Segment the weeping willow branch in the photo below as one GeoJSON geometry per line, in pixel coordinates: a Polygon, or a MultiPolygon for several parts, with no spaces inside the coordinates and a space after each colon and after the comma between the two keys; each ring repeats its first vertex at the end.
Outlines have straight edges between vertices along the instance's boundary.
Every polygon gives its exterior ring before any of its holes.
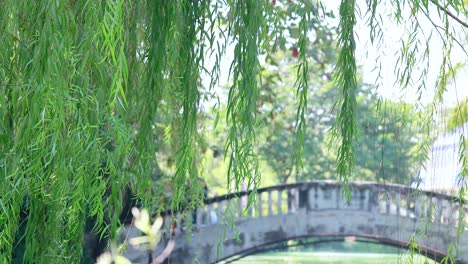
{"type": "Polygon", "coordinates": [[[340,19],[338,43],[340,50],[336,66],[334,79],[337,87],[341,90],[335,107],[339,108],[335,126],[333,129],[333,138],[339,138],[340,142],[338,147],[337,166],[337,173],[343,183],[343,195],[349,202],[350,198],[349,182],[354,164],[354,151],[353,142],[355,141],[356,127],[356,93],[357,84],[356,75],[356,61],[354,53],[356,47],[353,30],[356,23],[355,10],[355,0],[343,0],[340,7],[340,19]]]}
{"type": "MultiPolygon", "coordinates": [[[[229,186],[233,186],[239,192],[241,184],[247,180],[248,187],[257,187],[259,180],[258,162],[254,151],[255,147],[256,137],[255,133],[258,90],[259,63],[258,59],[259,51],[258,43],[260,43],[261,37],[260,29],[263,23],[263,6],[261,2],[256,0],[247,0],[245,1],[235,1],[235,5],[230,7],[235,18],[230,25],[230,30],[234,35],[237,41],[234,53],[235,57],[231,67],[233,74],[233,83],[229,91],[227,111],[227,123],[231,125],[225,148],[227,153],[231,152],[229,164],[228,181],[229,186]]],[[[253,200],[249,198],[249,204],[253,200]]]]}
{"type": "Polygon", "coordinates": [[[374,42],[376,38],[377,38],[379,42],[382,41],[383,36],[383,32],[381,26],[382,26],[380,22],[376,18],[378,2],[377,0],[367,0],[367,11],[370,13],[370,17],[368,21],[369,25],[370,33],[370,38],[372,43],[374,42]]]}
{"type": "Polygon", "coordinates": [[[194,164],[194,148],[196,132],[196,125],[199,96],[197,85],[199,78],[199,72],[200,65],[196,63],[199,62],[196,51],[197,31],[196,27],[204,13],[202,8],[205,1],[200,1],[184,0],[180,5],[181,12],[180,16],[184,18],[178,26],[179,33],[178,38],[180,48],[177,60],[178,68],[183,69],[178,77],[180,81],[178,89],[182,98],[182,124],[181,143],[177,155],[176,172],[174,176],[174,182],[175,190],[173,204],[174,207],[179,207],[185,199],[187,179],[192,186],[198,185],[195,182],[198,178],[194,164]]]}
{"type": "Polygon", "coordinates": [[[309,25],[311,17],[311,3],[304,1],[304,7],[299,27],[302,32],[299,39],[299,51],[300,53],[299,58],[300,62],[297,67],[296,92],[296,97],[298,101],[298,105],[296,115],[296,125],[295,129],[296,139],[296,157],[295,159],[298,167],[303,168],[302,156],[304,151],[304,143],[306,132],[306,119],[309,89],[308,88],[308,58],[307,53],[309,25]]]}
{"type": "Polygon", "coordinates": [[[126,97],[124,89],[128,84],[128,76],[127,61],[125,52],[124,23],[124,1],[120,0],[110,0],[106,2],[105,11],[101,25],[102,29],[101,30],[103,43],[103,47],[105,54],[105,59],[110,61],[110,62],[115,68],[111,84],[110,100],[109,104],[113,111],[118,100],[122,100],[127,103],[126,97]]]}
{"type": "MultiPolygon", "coordinates": [[[[139,125],[138,134],[136,140],[137,149],[139,154],[134,162],[140,165],[137,171],[138,175],[151,175],[155,166],[154,160],[159,142],[154,126],[157,116],[158,111],[160,111],[160,103],[167,88],[167,80],[163,77],[169,71],[166,69],[170,64],[169,52],[167,48],[173,39],[173,31],[176,6],[176,1],[155,1],[146,2],[147,13],[148,12],[145,23],[149,33],[145,35],[147,46],[147,66],[142,70],[146,71],[144,83],[148,89],[137,89],[135,92],[136,96],[132,100],[132,105],[135,109],[134,115],[140,120],[139,125]],[[148,142],[154,142],[154,144],[148,144],[148,142]]],[[[153,188],[144,181],[135,181],[135,190],[143,197],[145,201],[151,201],[155,196],[151,190],[153,188]]]]}
{"type": "Polygon", "coordinates": [[[461,25],[466,28],[468,28],[468,23],[463,21],[454,14],[449,10],[446,8],[441,6],[438,2],[434,0],[430,0],[437,8],[441,10],[456,21],[461,25]]]}
{"type": "Polygon", "coordinates": [[[106,2],[104,10],[103,20],[101,24],[101,38],[103,42],[103,56],[113,73],[104,80],[110,88],[109,92],[108,111],[106,135],[109,139],[108,147],[109,155],[105,162],[105,169],[109,176],[108,180],[111,191],[106,210],[111,223],[110,226],[110,234],[113,239],[116,235],[119,222],[119,215],[123,207],[122,202],[123,192],[129,181],[122,172],[118,164],[122,164],[125,159],[125,155],[121,150],[115,151],[115,147],[129,150],[128,149],[130,142],[129,133],[126,129],[125,122],[121,116],[125,113],[127,102],[125,90],[128,85],[128,74],[127,57],[125,51],[126,42],[125,38],[124,21],[125,0],[112,0],[106,2]]]}
{"type": "MultiPolygon", "coordinates": [[[[121,0],[96,1],[3,0],[0,7],[0,180],[0,263],[11,263],[15,249],[23,263],[80,263],[86,219],[93,218],[98,234],[115,236],[119,223],[118,215],[122,208],[123,190],[130,187],[154,207],[165,207],[167,203],[154,203],[152,195],[166,190],[153,182],[152,176],[163,135],[158,123],[163,117],[170,127],[164,136],[172,139],[169,154],[175,156],[174,195],[172,206],[177,207],[193,197],[185,192],[188,184],[198,186],[197,161],[197,115],[200,111],[200,71],[204,70],[205,53],[213,50],[215,59],[210,88],[219,80],[221,58],[227,47],[216,41],[215,33],[221,32],[223,39],[235,41],[234,59],[230,71],[233,77],[227,104],[228,137],[225,147],[230,154],[228,180],[229,187],[239,190],[242,183],[254,188],[259,185],[260,176],[256,154],[257,100],[261,83],[259,77],[260,67],[259,54],[267,49],[274,38],[269,33],[282,34],[281,10],[274,11],[272,6],[265,8],[265,1],[251,0],[228,1],[184,0],[125,1],[121,0]],[[228,36],[216,29],[223,20],[228,5],[228,36]],[[269,31],[264,20],[271,14],[272,25],[279,27],[269,31]]],[[[356,126],[356,73],[354,27],[356,21],[354,0],[343,0],[340,9],[339,55],[334,82],[341,92],[335,106],[338,111],[334,134],[339,141],[337,167],[348,201],[350,197],[348,185],[353,169],[356,126]]],[[[307,35],[311,22],[311,1],[305,1],[299,28],[299,63],[297,68],[296,95],[298,101],[296,135],[297,159],[299,164],[304,151],[308,89],[307,35]]],[[[402,50],[403,70],[399,76],[404,86],[409,83],[416,53],[415,36],[420,27],[415,26],[402,50]]],[[[442,66],[435,101],[440,102],[446,85],[448,71],[442,66]]],[[[401,19],[403,1],[392,1],[397,19],[401,19]]],[[[466,178],[466,142],[459,153],[466,178]]],[[[368,0],[371,17],[376,17],[378,1],[368,0]]],[[[371,19],[371,37],[381,39],[381,31],[374,31],[372,25],[382,26],[371,19]]],[[[465,23],[439,4],[439,8],[466,28],[465,23]]],[[[453,38],[446,19],[445,35],[439,31],[440,38],[453,38]]],[[[444,62],[448,65],[450,40],[446,42],[444,62]]],[[[454,1],[449,7],[459,11],[462,7],[462,1],[454,1]]],[[[428,130],[433,112],[429,112],[425,123],[428,130]]],[[[411,1],[420,6],[427,4],[422,1],[411,1]]],[[[459,194],[465,196],[466,188],[459,194]]]]}

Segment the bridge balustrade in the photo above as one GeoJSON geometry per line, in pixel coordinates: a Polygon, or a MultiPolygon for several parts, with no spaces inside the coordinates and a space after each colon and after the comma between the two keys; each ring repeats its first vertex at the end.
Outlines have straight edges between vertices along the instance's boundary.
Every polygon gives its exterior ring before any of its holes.
{"type": "MultiPolygon", "coordinates": [[[[415,190],[405,186],[390,184],[364,183],[354,183],[350,184],[351,198],[348,204],[343,198],[343,191],[338,182],[328,182],[319,181],[315,182],[292,184],[271,187],[258,189],[256,199],[248,208],[250,191],[235,193],[208,199],[205,204],[196,209],[196,214],[189,212],[185,212],[185,218],[197,217],[192,221],[194,229],[219,223],[229,217],[238,221],[269,216],[294,213],[298,210],[316,211],[325,210],[356,210],[372,212],[385,215],[392,215],[405,218],[433,223],[451,225],[458,225],[460,210],[458,199],[444,194],[415,190]]],[[[181,219],[181,213],[177,213],[175,222],[184,223],[181,219]]],[[[462,211],[466,217],[468,211],[465,204],[462,211]]],[[[183,232],[182,225],[178,225],[177,231],[183,232]]],[[[170,224],[171,220],[168,214],[165,222],[170,224]]]]}
{"type": "MultiPolygon", "coordinates": [[[[421,191],[400,185],[365,182],[354,182],[349,185],[351,194],[349,202],[344,201],[340,182],[329,181],[313,181],[313,182],[289,184],[257,189],[256,196],[250,191],[234,193],[207,199],[204,204],[195,210],[165,215],[166,239],[171,235],[176,242],[176,246],[171,257],[175,263],[192,263],[193,258],[201,259],[201,263],[212,263],[218,260],[227,259],[233,256],[249,254],[255,248],[291,239],[306,237],[360,237],[364,239],[373,239],[382,243],[402,247],[408,246],[407,242],[414,236],[418,236],[419,247],[427,256],[440,261],[447,252],[454,241],[460,246],[457,257],[460,263],[468,263],[468,237],[465,232],[461,238],[457,238],[459,219],[463,217],[466,225],[468,208],[463,202],[451,196],[433,192],[421,191]]],[[[134,255],[134,260],[145,264],[148,256],[131,248],[127,255],[134,255]]],[[[158,249],[152,255],[158,255],[158,249]]]]}

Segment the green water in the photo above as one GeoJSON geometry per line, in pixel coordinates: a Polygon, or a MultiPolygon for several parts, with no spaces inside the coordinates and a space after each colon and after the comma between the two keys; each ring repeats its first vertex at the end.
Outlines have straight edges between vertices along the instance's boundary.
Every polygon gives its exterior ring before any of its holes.
{"type": "MultiPolygon", "coordinates": [[[[347,253],[325,252],[314,253],[310,252],[276,252],[274,253],[268,253],[249,256],[234,262],[236,264],[267,264],[274,263],[315,264],[349,264],[347,263],[356,264],[381,264],[398,263],[405,264],[408,257],[397,254],[362,253],[347,253]]],[[[413,263],[415,264],[436,263],[418,255],[413,263]]]]}

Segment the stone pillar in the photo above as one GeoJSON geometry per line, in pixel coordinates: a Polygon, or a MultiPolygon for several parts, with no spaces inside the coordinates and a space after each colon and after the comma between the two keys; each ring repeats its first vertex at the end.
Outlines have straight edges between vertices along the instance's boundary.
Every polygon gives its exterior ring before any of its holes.
{"type": "Polygon", "coordinates": [[[278,190],[277,193],[277,209],[278,215],[281,214],[282,214],[282,194],[283,190],[278,190]]]}
{"type": "Polygon", "coordinates": [[[267,197],[268,205],[268,216],[273,215],[273,209],[272,205],[273,201],[272,200],[272,196],[271,191],[268,191],[268,199],[267,197]]]}
{"type": "Polygon", "coordinates": [[[262,217],[263,213],[262,202],[263,202],[262,198],[262,194],[264,193],[258,193],[257,206],[258,213],[258,217],[262,217]]]}

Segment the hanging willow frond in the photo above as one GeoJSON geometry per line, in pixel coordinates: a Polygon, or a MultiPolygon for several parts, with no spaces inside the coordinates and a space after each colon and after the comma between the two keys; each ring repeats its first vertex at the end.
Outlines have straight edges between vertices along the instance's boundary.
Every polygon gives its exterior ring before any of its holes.
{"type": "MultiPolygon", "coordinates": [[[[456,37],[461,32],[454,25],[458,23],[463,26],[464,22],[459,19],[455,14],[462,14],[465,7],[463,1],[444,1],[434,0],[424,1],[405,0],[401,1],[391,1],[390,9],[393,11],[389,15],[408,29],[402,37],[400,50],[395,68],[395,73],[398,79],[396,84],[401,88],[415,87],[419,102],[417,104],[419,111],[418,125],[423,133],[422,138],[418,139],[416,150],[418,157],[417,167],[424,169],[434,140],[438,135],[436,120],[439,116],[445,114],[440,110],[443,103],[443,97],[447,90],[448,79],[455,71],[451,61],[451,54],[454,46],[468,55],[465,48],[456,37]],[[428,82],[428,76],[432,57],[441,55],[442,61],[439,67],[439,73],[434,84],[428,82]],[[423,93],[429,91],[434,91],[434,96],[429,104],[422,103],[423,93]],[[442,50],[433,51],[430,45],[431,40],[439,40],[442,44],[442,50]],[[427,24],[433,25],[428,30],[427,24]],[[401,23],[404,19],[405,23],[401,23]]],[[[377,12],[378,1],[368,0],[367,3],[370,16],[368,23],[370,29],[372,42],[377,35],[379,49],[386,36],[373,31],[373,25],[379,25],[381,17],[386,15],[377,12]]],[[[457,241],[453,241],[449,246],[448,255],[445,261],[453,261],[458,247],[457,241]]],[[[459,197],[465,196],[465,187],[459,189],[459,197]]],[[[466,152],[461,145],[459,154],[462,158],[466,152]]],[[[459,226],[465,226],[463,219],[459,219],[459,226]]],[[[462,169],[466,166],[460,161],[462,169]]],[[[458,232],[459,238],[462,232],[458,232]]],[[[426,227],[431,223],[426,223],[426,227]]]]}
{"type": "MultiPolygon", "coordinates": [[[[169,85],[169,80],[165,76],[169,73],[169,69],[173,62],[172,53],[168,48],[173,42],[175,35],[174,28],[177,6],[177,1],[142,1],[143,8],[142,12],[144,21],[138,28],[145,33],[142,40],[143,45],[136,40],[137,50],[141,50],[141,58],[142,62],[137,63],[140,69],[136,74],[142,74],[140,85],[147,89],[133,89],[136,96],[132,97],[133,119],[137,120],[136,151],[138,154],[134,162],[139,165],[135,173],[140,176],[147,175],[153,175],[154,168],[156,164],[155,160],[158,147],[160,144],[155,125],[159,112],[164,111],[161,108],[161,102],[167,92],[169,85]]],[[[155,190],[151,183],[152,176],[147,180],[133,180],[134,191],[141,197],[144,202],[145,206],[154,206],[157,202],[158,195],[154,192],[160,192],[160,190],[155,190]]],[[[139,80],[139,76],[135,76],[134,80],[139,80]]]]}
{"type": "MultiPolygon", "coordinates": [[[[244,182],[250,189],[259,187],[260,175],[256,154],[257,134],[257,99],[261,85],[259,56],[284,30],[280,16],[286,16],[282,10],[274,11],[270,1],[246,0],[174,0],[134,1],[114,0],[101,1],[5,0],[0,3],[0,149],[0,263],[10,263],[14,258],[25,263],[76,263],[80,262],[86,219],[92,219],[100,236],[113,236],[117,233],[126,189],[130,188],[147,206],[165,208],[170,202],[155,197],[169,190],[155,182],[154,170],[162,153],[161,146],[168,145],[165,154],[175,160],[175,174],[170,176],[174,184],[172,207],[182,207],[196,191],[184,192],[198,185],[199,147],[198,116],[200,112],[201,72],[207,72],[205,60],[210,53],[215,59],[209,82],[211,89],[218,82],[222,58],[230,41],[234,43],[234,59],[231,66],[232,81],[227,101],[228,138],[224,149],[230,154],[228,184],[237,191],[244,182]],[[161,141],[165,137],[170,144],[161,141]]],[[[404,7],[411,6],[409,37],[402,42],[399,77],[403,86],[410,85],[414,66],[428,60],[427,46],[421,58],[417,59],[417,34],[421,34],[417,13],[427,17],[434,28],[434,34],[444,40],[444,62],[440,69],[437,94],[425,117],[423,127],[429,130],[436,107],[445,91],[451,67],[449,59],[452,45],[462,46],[457,40],[453,25],[464,25],[456,17],[463,9],[463,1],[391,0],[392,16],[401,22],[405,18],[404,7]],[[431,6],[440,11],[441,26],[431,19],[428,12],[431,6]]],[[[336,66],[335,83],[341,92],[337,102],[338,115],[334,133],[339,142],[338,172],[348,198],[347,184],[353,171],[356,127],[356,71],[354,29],[356,21],[355,0],[343,0],[340,9],[339,59],[336,66]]],[[[299,27],[299,64],[297,70],[296,154],[299,165],[304,149],[306,114],[309,92],[307,47],[312,7],[310,1],[303,1],[304,6],[299,27]]],[[[381,42],[378,1],[367,0],[371,38],[381,42]]],[[[466,177],[466,142],[459,153],[466,177]]],[[[425,138],[423,147],[430,146],[430,140],[425,138]]],[[[424,78],[420,83],[421,90],[426,85],[424,78]]]]}
{"type": "Polygon", "coordinates": [[[354,37],[354,25],[356,24],[355,9],[355,0],[343,0],[340,6],[340,20],[338,44],[340,50],[337,61],[334,78],[336,86],[341,90],[335,107],[339,108],[335,126],[333,131],[334,137],[339,138],[340,142],[338,147],[337,168],[338,175],[343,183],[343,192],[344,196],[349,202],[350,198],[349,181],[351,176],[354,164],[354,153],[353,142],[355,141],[356,129],[356,97],[357,79],[355,52],[356,45],[354,37]]]}
{"type": "MultiPolygon", "coordinates": [[[[258,186],[260,175],[258,169],[258,162],[255,153],[255,149],[256,137],[255,130],[257,123],[256,119],[258,90],[258,78],[260,70],[259,60],[258,62],[259,49],[258,45],[262,39],[260,30],[263,24],[263,7],[261,1],[251,0],[244,1],[234,1],[231,7],[231,11],[234,18],[230,23],[229,28],[233,38],[237,41],[234,52],[234,61],[232,62],[231,69],[233,76],[233,83],[229,90],[229,95],[227,109],[227,123],[231,125],[225,148],[227,153],[231,153],[229,162],[228,181],[229,186],[233,185],[235,190],[239,191],[242,183],[246,181],[248,187],[258,186]]],[[[249,199],[249,203],[253,200],[249,199]]]]}
{"type": "Polygon", "coordinates": [[[178,37],[177,41],[179,48],[177,60],[177,69],[181,69],[176,78],[179,80],[177,89],[180,93],[182,105],[182,118],[181,143],[177,153],[176,168],[176,172],[174,176],[174,181],[175,191],[173,205],[177,207],[181,205],[185,198],[185,191],[187,180],[196,181],[198,179],[194,163],[194,148],[196,132],[196,124],[199,99],[199,94],[197,85],[199,80],[200,59],[200,55],[197,51],[196,41],[202,39],[197,37],[197,30],[196,25],[202,22],[205,14],[206,1],[196,1],[186,0],[181,2],[179,8],[181,11],[178,16],[181,23],[177,23],[178,37]]]}
{"type": "Polygon", "coordinates": [[[302,157],[304,150],[304,144],[306,133],[306,120],[308,100],[309,91],[308,76],[308,58],[307,54],[309,26],[311,19],[312,6],[308,1],[304,1],[304,6],[299,27],[302,33],[301,32],[298,45],[299,47],[299,59],[300,61],[297,67],[296,92],[296,97],[298,101],[298,105],[296,115],[296,157],[296,161],[299,168],[303,167],[302,157]]]}
{"type": "Polygon", "coordinates": [[[125,89],[128,85],[128,77],[127,60],[125,52],[125,47],[126,43],[124,31],[124,9],[125,5],[123,0],[110,0],[105,2],[105,8],[103,18],[101,25],[101,30],[104,55],[104,59],[112,65],[113,69],[111,67],[113,74],[110,89],[109,105],[113,111],[119,99],[127,103],[125,89]]]}

